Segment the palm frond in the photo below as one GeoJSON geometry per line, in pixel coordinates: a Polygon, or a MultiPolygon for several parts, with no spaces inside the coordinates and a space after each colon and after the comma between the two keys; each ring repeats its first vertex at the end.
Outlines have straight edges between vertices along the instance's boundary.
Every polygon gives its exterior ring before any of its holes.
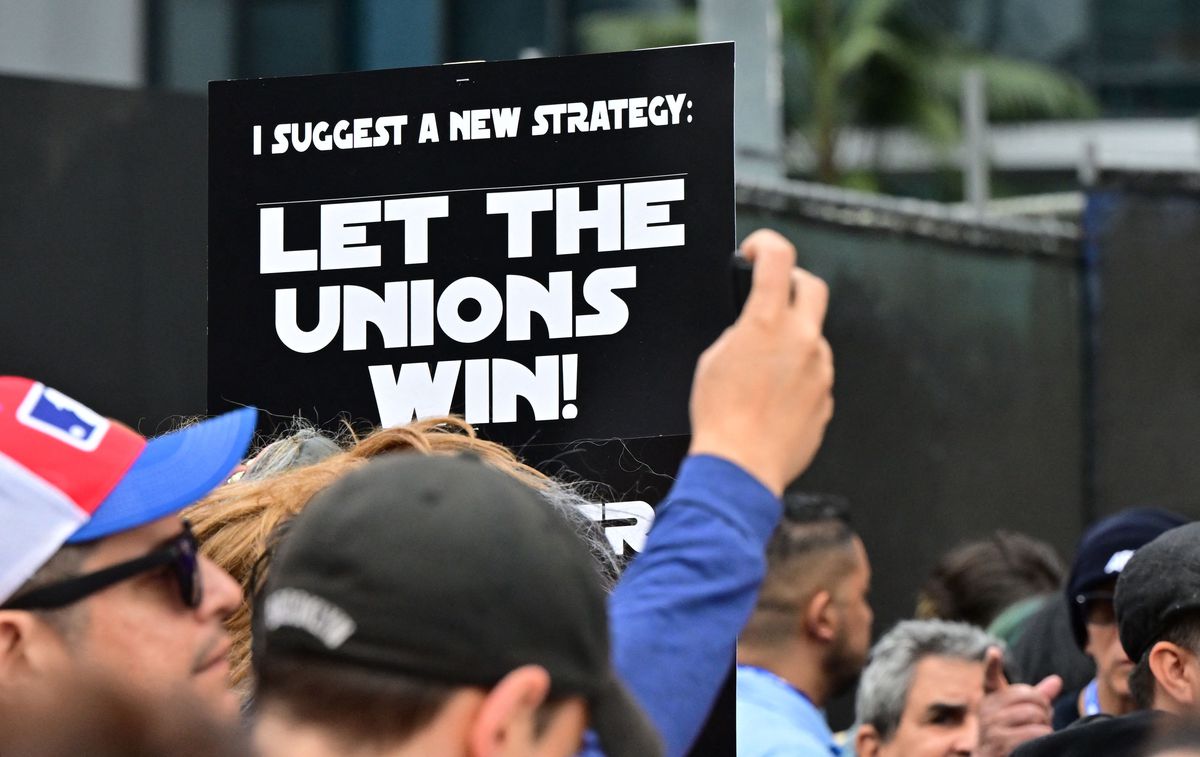
{"type": "Polygon", "coordinates": [[[849,76],[859,71],[868,61],[877,56],[893,62],[897,65],[904,66],[911,65],[911,51],[903,40],[885,28],[879,27],[862,27],[854,32],[835,49],[832,63],[834,71],[841,77],[849,76]]]}
{"type": "Polygon", "coordinates": [[[926,99],[913,104],[912,113],[913,125],[917,132],[939,148],[946,149],[959,141],[960,136],[959,119],[957,109],[949,103],[935,99],[926,99]]]}
{"type": "Polygon", "coordinates": [[[849,9],[845,16],[845,30],[847,38],[858,30],[877,28],[882,27],[890,14],[902,4],[905,0],[850,0],[849,9]]]}
{"type": "Polygon", "coordinates": [[[989,117],[996,120],[1089,118],[1099,113],[1096,101],[1080,81],[1069,75],[1036,63],[977,53],[952,53],[945,56],[940,64],[928,67],[930,86],[944,98],[958,98],[963,72],[971,67],[978,68],[984,77],[989,117]]]}

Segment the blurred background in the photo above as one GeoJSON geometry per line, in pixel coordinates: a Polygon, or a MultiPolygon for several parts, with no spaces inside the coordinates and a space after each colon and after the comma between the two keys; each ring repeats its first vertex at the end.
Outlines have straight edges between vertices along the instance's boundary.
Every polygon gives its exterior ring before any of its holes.
{"type": "MultiPolygon", "coordinates": [[[[822,453],[799,487],[847,495],[875,566],[876,633],[912,613],[916,589],[937,557],[957,543],[1005,527],[1049,541],[1068,561],[1082,527],[1101,515],[1135,504],[1159,504],[1200,517],[1200,261],[1200,3],[1185,0],[199,0],[0,0],[0,369],[45,380],[151,434],[181,415],[204,413],[206,360],[207,82],[213,79],[309,74],[606,51],[724,39],[737,40],[737,217],[740,236],[763,224],[779,228],[796,241],[803,263],[831,282],[828,333],[838,358],[837,413],[822,453]]],[[[847,710],[834,706],[834,722],[844,726],[847,710]]]]}
{"type": "MultiPolygon", "coordinates": [[[[618,50],[720,39],[755,41],[738,52],[741,93],[762,134],[752,154],[773,160],[773,172],[847,186],[947,201],[970,199],[963,175],[983,154],[991,167],[988,199],[1070,190],[1084,161],[1110,159],[1139,166],[1180,167],[1173,155],[1187,154],[1196,161],[1198,135],[1192,120],[1200,93],[1200,5],[1182,0],[746,0],[124,0],[0,0],[0,72],[163,91],[204,93],[208,80],[319,73],[618,50]]],[[[1042,201],[1041,210],[1077,207],[1064,197],[1042,201]]]]}

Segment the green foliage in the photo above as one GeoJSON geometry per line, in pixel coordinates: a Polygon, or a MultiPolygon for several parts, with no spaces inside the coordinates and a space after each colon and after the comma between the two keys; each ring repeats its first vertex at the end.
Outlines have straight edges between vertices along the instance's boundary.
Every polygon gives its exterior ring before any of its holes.
{"type": "Polygon", "coordinates": [[[577,34],[580,51],[585,53],[608,52],[695,43],[698,39],[698,24],[695,10],[679,10],[656,12],[638,12],[602,11],[590,13],[581,18],[577,27],[577,34]]]}
{"type": "Polygon", "coordinates": [[[1098,115],[1098,106],[1089,91],[1075,78],[1039,64],[964,50],[952,50],[946,56],[946,65],[934,66],[929,73],[930,86],[944,99],[957,97],[960,87],[961,71],[970,67],[978,68],[983,74],[987,87],[989,114],[992,120],[1021,120],[1089,118],[1098,115]]]}
{"type": "Polygon", "coordinates": [[[839,131],[849,123],[867,127],[905,126],[913,129],[943,148],[959,142],[959,103],[963,72],[977,67],[984,75],[990,120],[1092,117],[1098,111],[1094,100],[1078,80],[1044,65],[1001,57],[970,49],[939,30],[917,22],[911,11],[912,0],[779,0],[784,32],[785,115],[789,129],[801,129],[808,135],[817,158],[818,179],[829,182],[840,181],[835,159],[839,131]]]}

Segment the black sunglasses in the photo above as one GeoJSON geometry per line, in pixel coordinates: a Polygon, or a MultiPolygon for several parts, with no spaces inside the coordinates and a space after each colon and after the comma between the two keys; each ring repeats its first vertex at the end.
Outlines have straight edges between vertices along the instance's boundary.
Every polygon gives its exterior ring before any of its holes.
{"type": "Polygon", "coordinates": [[[57,609],[71,604],[112,585],[163,566],[170,565],[179,585],[181,599],[186,607],[195,608],[200,605],[203,595],[196,541],[189,523],[183,521],[183,531],[160,548],[140,557],[90,573],[61,580],[23,593],[0,605],[0,609],[41,610],[57,609]]]}

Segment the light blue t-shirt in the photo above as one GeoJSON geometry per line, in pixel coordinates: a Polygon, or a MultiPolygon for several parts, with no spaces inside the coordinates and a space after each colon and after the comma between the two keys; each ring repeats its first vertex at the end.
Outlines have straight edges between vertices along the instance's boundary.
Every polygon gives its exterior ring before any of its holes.
{"type": "Polygon", "coordinates": [[[781,678],[767,671],[755,667],[739,665],[736,672],[737,728],[737,757],[837,757],[842,754],[826,721],[823,713],[804,695],[781,678]]]}

